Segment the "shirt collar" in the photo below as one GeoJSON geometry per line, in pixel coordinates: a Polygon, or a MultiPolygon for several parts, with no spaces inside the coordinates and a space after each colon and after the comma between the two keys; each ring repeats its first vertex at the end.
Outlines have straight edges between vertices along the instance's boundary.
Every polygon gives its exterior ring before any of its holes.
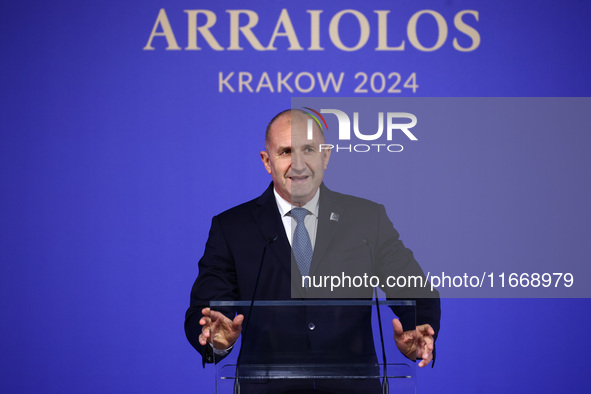
{"type": "MultiPolygon", "coordinates": [[[[293,207],[291,203],[282,198],[277,192],[274,187],[273,189],[275,198],[279,211],[280,215],[283,217],[290,212],[293,207]]],[[[318,218],[320,188],[319,187],[313,198],[307,203],[301,207],[308,210],[312,214],[318,218]]]]}

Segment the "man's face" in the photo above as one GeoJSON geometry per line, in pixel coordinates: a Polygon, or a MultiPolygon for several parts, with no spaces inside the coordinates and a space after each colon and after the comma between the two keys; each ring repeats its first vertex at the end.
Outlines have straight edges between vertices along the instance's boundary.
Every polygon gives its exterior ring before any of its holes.
{"type": "Polygon", "coordinates": [[[286,114],[275,120],[271,127],[266,151],[261,152],[261,158],[267,171],[272,177],[275,189],[281,197],[295,206],[303,206],[313,198],[321,183],[330,157],[330,150],[319,151],[319,145],[325,142],[316,124],[314,127],[313,140],[307,140],[307,116],[296,112],[286,114]]]}

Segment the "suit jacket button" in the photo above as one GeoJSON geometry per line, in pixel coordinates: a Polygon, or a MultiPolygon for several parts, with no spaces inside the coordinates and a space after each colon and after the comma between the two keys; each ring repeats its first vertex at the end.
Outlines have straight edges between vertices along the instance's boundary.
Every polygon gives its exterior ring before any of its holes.
{"type": "Polygon", "coordinates": [[[315,329],[315,324],[311,322],[308,325],[309,330],[312,331],[315,329]]]}

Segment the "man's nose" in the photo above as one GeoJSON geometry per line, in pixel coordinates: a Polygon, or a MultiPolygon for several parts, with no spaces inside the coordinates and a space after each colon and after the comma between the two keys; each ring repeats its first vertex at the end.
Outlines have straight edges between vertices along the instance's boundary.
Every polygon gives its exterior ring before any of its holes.
{"type": "Polygon", "coordinates": [[[292,160],[291,164],[292,170],[298,171],[300,170],[304,170],[306,166],[304,158],[303,153],[299,152],[292,152],[291,158],[292,160]]]}

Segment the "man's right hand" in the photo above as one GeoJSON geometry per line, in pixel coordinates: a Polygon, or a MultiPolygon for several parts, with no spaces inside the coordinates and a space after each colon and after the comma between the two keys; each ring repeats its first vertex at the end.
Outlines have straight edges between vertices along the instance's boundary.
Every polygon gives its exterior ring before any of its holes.
{"type": "Polygon", "coordinates": [[[203,316],[198,323],[202,326],[202,332],[199,337],[199,342],[203,347],[208,342],[212,344],[214,348],[224,350],[229,348],[234,345],[242,330],[242,323],[245,317],[241,314],[237,315],[233,320],[231,320],[221,313],[216,311],[213,311],[209,308],[204,308],[202,311],[203,316]]]}

